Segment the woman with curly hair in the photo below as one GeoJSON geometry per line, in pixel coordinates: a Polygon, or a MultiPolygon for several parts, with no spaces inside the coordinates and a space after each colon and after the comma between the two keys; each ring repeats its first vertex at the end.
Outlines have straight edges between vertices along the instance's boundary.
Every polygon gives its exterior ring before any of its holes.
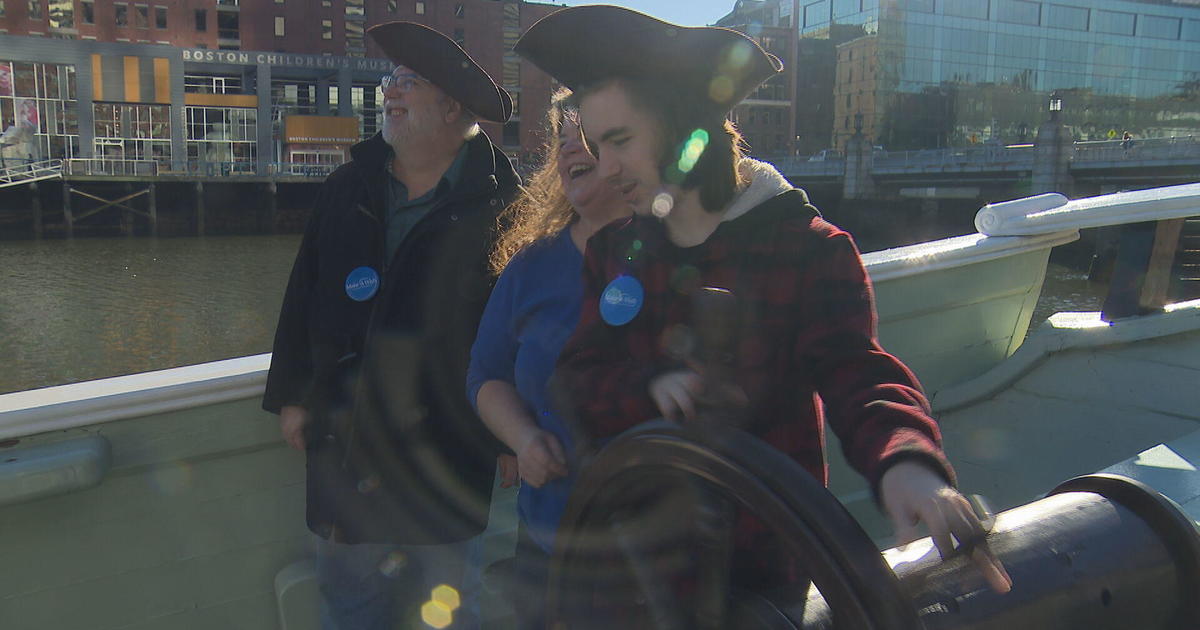
{"type": "Polygon", "coordinates": [[[523,195],[501,217],[503,229],[491,258],[492,270],[500,275],[483,315],[472,351],[467,394],[490,430],[516,453],[518,474],[523,482],[518,494],[519,538],[514,571],[521,594],[513,599],[521,628],[540,628],[549,552],[573,479],[567,463],[572,446],[567,429],[551,408],[545,388],[561,349],[577,324],[582,296],[581,268],[587,240],[600,228],[632,213],[623,196],[595,173],[596,160],[585,145],[571,93],[564,89],[554,95],[548,116],[544,163],[532,178],[523,195]]]}

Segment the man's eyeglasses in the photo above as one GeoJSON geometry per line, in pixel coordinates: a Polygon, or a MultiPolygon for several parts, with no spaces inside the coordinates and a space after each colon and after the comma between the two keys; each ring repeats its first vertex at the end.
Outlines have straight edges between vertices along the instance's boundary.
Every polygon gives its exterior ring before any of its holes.
{"type": "Polygon", "coordinates": [[[420,85],[429,83],[415,74],[407,73],[397,75],[387,75],[383,77],[380,82],[380,87],[381,91],[386,91],[394,87],[399,92],[406,93],[411,91],[420,85]]]}

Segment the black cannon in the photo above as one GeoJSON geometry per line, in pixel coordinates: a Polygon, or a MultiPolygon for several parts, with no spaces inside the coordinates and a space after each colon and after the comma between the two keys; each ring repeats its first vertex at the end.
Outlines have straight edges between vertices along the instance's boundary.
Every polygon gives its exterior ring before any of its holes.
{"type": "Polygon", "coordinates": [[[1015,581],[1011,593],[993,593],[965,556],[956,555],[943,562],[928,539],[880,553],[852,517],[826,489],[791,460],[744,432],[718,425],[682,426],[660,420],[629,431],[600,451],[583,471],[564,515],[550,571],[547,610],[551,628],[610,628],[919,629],[1200,629],[1200,533],[1170,500],[1136,481],[1110,475],[1090,475],[1066,481],[1042,499],[997,515],[987,541],[1015,581]],[[749,512],[769,528],[781,553],[793,557],[807,575],[784,586],[758,589],[730,581],[730,524],[735,512],[749,512]]]}

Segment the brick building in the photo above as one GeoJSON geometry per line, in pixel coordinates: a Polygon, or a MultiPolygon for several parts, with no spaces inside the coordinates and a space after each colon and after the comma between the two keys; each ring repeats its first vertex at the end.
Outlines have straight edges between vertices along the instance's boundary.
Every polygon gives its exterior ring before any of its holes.
{"type": "MultiPolygon", "coordinates": [[[[511,53],[512,44],[531,24],[560,6],[512,0],[181,0],[8,0],[0,0],[0,34],[76,41],[66,48],[83,51],[89,43],[130,45],[126,54],[107,46],[107,57],[171,59],[171,55],[150,48],[161,45],[183,49],[183,68],[175,68],[169,60],[161,73],[181,73],[186,94],[214,94],[210,97],[190,97],[193,101],[212,100],[212,105],[237,105],[251,96],[270,100],[276,146],[283,143],[285,127],[281,116],[350,116],[359,118],[359,135],[366,138],[377,130],[381,96],[370,78],[380,64],[346,61],[355,57],[378,61],[384,55],[364,33],[373,25],[397,19],[420,22],[454,38],[514,96],[514,118],[506,125],[483,123],[484,130],[513,157],[527,164],[541,142],[540,128],[553,85],[550,78],[511,53]],[[275,69],[265,76],[253,67],[265,64],[275,69]],[[219,51],[252,52],[235,57],[219,51]],[[260,87],[269,82],[269,93],[260,87]],[[347,74],[350,65],[359,69],[347,74]]],[[[62,157],[92,154],[91,147],[73,147],[66,142],[62,157]]],[[[255,153],[274,152],[284,159],[280,148],[260,146],[255,153]]],[[[20,48],[19,39],[8,38],[10,50],[20,48]]],[[[32,61],[10,53],[9,62],[32,61]]],[[[335,125],[343,137],[345,125],[335,125]]]]}

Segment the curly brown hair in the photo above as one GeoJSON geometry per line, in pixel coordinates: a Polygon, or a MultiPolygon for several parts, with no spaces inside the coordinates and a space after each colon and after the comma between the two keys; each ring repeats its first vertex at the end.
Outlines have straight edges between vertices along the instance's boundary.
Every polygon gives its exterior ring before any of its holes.
{"type": "Polygon", "coordinates": [[[542,146],[543,164],[533,175],[521,194],[499,217],[499,235],[489,258],[489,269],[498,276],[515,255],[525,247],[541,239],[555,235],[570,226],[577,216],[567,197],[557,170],[557,161],[559,150],[559,132],[564,121],[577,117],[577,105],[571,91],[561,87],[552,96],[545,127],[545,139],[542,146]]]}

